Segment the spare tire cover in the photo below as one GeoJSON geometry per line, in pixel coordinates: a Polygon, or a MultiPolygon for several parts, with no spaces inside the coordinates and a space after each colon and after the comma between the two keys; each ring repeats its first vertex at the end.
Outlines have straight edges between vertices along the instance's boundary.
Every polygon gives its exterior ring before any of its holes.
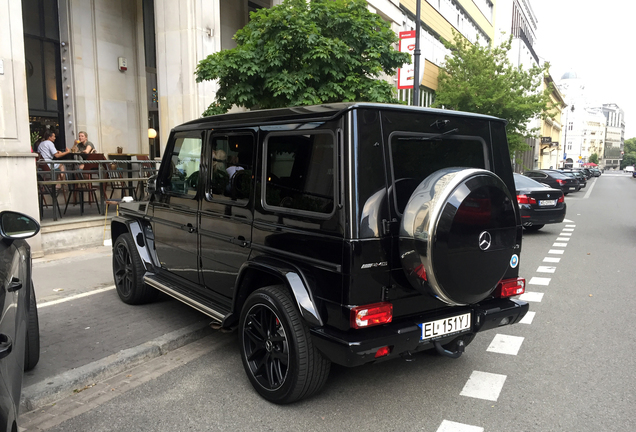
{"type": "Polygon", "coordinates": [[[431,294],[446,303],[453,305],[474,304],[490,295],[507,270],[515,248],[517,225],[515,201],[504,182],[492,172],[481,169],[447,168],[429,175],[414,191],[405,208],[400,229],[399,246],[402,265],[409,281],[413,287],[422,292],[431,294]]]}

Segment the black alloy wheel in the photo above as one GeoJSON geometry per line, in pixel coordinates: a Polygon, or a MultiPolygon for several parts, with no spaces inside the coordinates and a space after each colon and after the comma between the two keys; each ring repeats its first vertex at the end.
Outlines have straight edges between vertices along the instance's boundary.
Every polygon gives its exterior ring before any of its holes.
{"type": "Polygon", "coordinates": [[[132,237],[128,232],[119,236],[116,240],[113,249],[113,259],[112,263],[114,280],[117,292],[120,298],[124,303],[131,304],[141,304],[150,302],[156,297],[157,291],[153,288],[146,285],[143,280],[144,270],[139,254],[134,244],[132,237]]]}
{"type": "Polygon", "coordinates": [[[283,286],[273,286],[259,289],[249,296],[242,310],[239,329],[241,355],[244,367],[252,385],[259,394],[270,402],[281,404],[290,403],[309,396],[320,390],[326,381],[331,363],[313,346],[309,330],[283,286]]]}

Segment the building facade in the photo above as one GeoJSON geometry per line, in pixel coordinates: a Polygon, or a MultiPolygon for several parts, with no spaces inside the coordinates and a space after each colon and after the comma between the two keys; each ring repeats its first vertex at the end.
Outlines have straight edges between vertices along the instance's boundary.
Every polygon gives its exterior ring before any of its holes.
{"type": "Polygon", "coordinates": [[[599,157],[599,164],[606,168],[619,170],[624,153],[625,126],[624,115],[624,111],[617,105],[612,103],[610,104],[603,104],[600,109],[605,117],[605,135],[604,154],[599,157]]]}

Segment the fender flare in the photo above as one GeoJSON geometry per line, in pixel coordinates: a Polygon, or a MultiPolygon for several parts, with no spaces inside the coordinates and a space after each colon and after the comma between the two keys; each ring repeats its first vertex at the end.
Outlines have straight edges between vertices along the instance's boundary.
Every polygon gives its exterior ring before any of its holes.
{"type": "MultiPolygon", "coordinates": [[[[146,271],[152,270],[155,266],[155,260],[150,252],[148,235],[147,234],[152,232],[149,224],[136,219],[132,219],[120,216],[115,216],[111,222],[111,236],[114,240],[120,235],[126,232],[130,233],[134,241],[135,246],[141,258],[143,266],[146,271]]],[[[112,246],[114,247],[115,242],[113,239],[112,246]]]]}
{"type": "MultiPolygon", "coordinates": [[[[271,257],[260,256],[244,263],[239,270],[239,275],[236,282],[236,292],[238,293],[246,275],[250,269],[268,273],[281,279],[290,291],[296,303],[301,315],[310,327],[318,327],[324,325],[323,321],[318,312],[318,308],[311,292],[308,288],[310,284],[302,270],[295,265],[285,261],[271,257]]],[[[238,295],[234,295],[232,310],[240,313],[237,309],[237,301],[238,295]]]]}

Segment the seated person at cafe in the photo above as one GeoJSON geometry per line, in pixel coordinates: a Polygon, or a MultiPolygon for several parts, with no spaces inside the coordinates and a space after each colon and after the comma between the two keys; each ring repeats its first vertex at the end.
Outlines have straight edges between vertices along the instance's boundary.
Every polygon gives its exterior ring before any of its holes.
{"type": "MultiPolygon", "coordinates": [[[[78,135],[79,139],[78,140],[73,147],[72,150],[73,153],[78,153],[82,159],[86,159],[85,155],[96,152],[94,144],[87,139],[88,137],[87,132],[81,130],[78,135]]],[[[80,164],[78,168],[83,169],[85,165],[80,164]]]]}
{"type": "MultiPolygon", "coordinates": [[[[44,160],[51,161],[62,158],[72,152],[67,148],[63,151],[57,149],[54,144],[56,137],[55,133],[49,130],[44,133],[43,140],[38,147],[38,151],[44,160]]],[[[58,180],[62,180],[65,179],[64,171],[66,167],[62,164],[53,164],[55,170],[59,170],[58,180]]],[[[62,185],[57,185],[56,188],[60,189],[62,185]]]]}

